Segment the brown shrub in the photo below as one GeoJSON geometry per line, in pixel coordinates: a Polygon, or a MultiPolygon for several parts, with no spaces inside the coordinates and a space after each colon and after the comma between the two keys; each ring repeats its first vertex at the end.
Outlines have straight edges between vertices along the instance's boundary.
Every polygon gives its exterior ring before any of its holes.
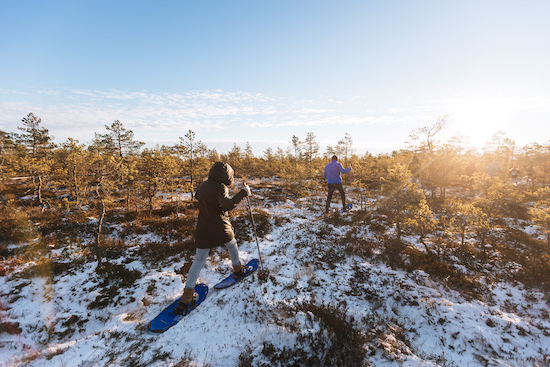
{"type": "Polygon", "coordinates": [[[429,274],[436,279],[443,280],[447,282],[451,287],[475,298],[481,298],[480,290],[481,286],[476,280],[472,279],[450,264],[442,258],[437,257],[434,253],[421,251],[411,246],[407,246],[404,251],[404,256],[407,261],[404,261],[402,265],[405,270],[409,271],[418,270],[422,270],[429,274]]]}
{"type": "Polygon", "coordinates": [[[0,255],[3,257],[7,257],[8,253],[6,245],[12,243],[22,243],[30,241],[35,235],[34,227],[30,221],[28,215],[23,211],[4,205],[0,205],[0,230],[0,255]]]}

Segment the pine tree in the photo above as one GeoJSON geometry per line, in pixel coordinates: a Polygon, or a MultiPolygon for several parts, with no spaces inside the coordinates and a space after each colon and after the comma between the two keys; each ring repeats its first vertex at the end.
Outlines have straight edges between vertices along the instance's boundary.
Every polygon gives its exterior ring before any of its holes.
{"type": "Polygon", "coordinates": [[[457,199],[446,200],[443,210],[445,221],[445,226],[452,234],[457,235],[460,240],[460,244],[464,247],[466,236],[469,230],[476,232],[479,236],[484,238],[484,236],[489,229],[487,217],[480,208],[477,207],[470,203],[467,203],[457,199]]]}
{"type": "Polygon", "coordinates": [[[86,185],[86,175],[88,167],[88,153],[84,144],[79,144],[78,140],[69,137],[66,142],[62,144],[62,150],[58,152],[58,156],[57,163],[62,176],[62,184],[71,187],[71,194],[76,204],[80,204],[83,198],[83,192],[86,185]]]}
{"type": "Polygon", "coordinates": [[[235,172],[241,172],[243,157],[244,157],[243,150],[235,143],[234,142],[232,149],[225,155],[225,159],[227,163],[231,165],[235,172]]]}
{"type": "Polygon", "coordinates": [[[418,155],[421,162],[422,168],[420,172],[420,179],[424,187],[432,192],[432,197],[436,197],[437,184],[439,179],[438,175],[441,167],[437,167],[435,163],[437,158],[438,146],[438,142],[436,139],[436,135],[445,128],[449,120],[449,116],[446,115],[441,117],[432,125],[413,130],[409,135],[409,137],[414,143],[414,152],[418,155]]]}
{"type": "Polygon", "coordinates": [[[2,181],[6,178],[15,173],[16,152],[17,148],[14,140],[12,134],[10,134],[0,130],[0,181],[2,181]]]}
{"type": "Polygon", "coordinates": [[[292,146],[294,150],[293,162],[294,170],[294,180],[298,180],[298,165],[301,155],[301,151],[302,143],[299,138],[295,135],[293,135],[291,142],[292,146]]]}
{"type": "Polygon", "coordinates": [[[262,173],[264,177],[269,177],[273,176],[273,173],[275,169],[275,156],[272,148],[269,147],[264,151],[263,156],[263,166],[262,173]]]}
{"type": "Polygon", "coordinates": [[[530,144],[523,148],[523,170],[528,179],[533,187],[540,183],[544,188],[547,184],[548,178],[550,174],[550,141],[544,144],[534,143],[530,144]]]}
{"type": "Polygon", "coordinates": [[[256,160],[251,146],[249,142],[246,142],[244,153],[245,167],[245,171],[242,172],[243,175],[252,176],[256,175],[256,160]]]}
{"type": "Polygon", "coordinates": [[[105,127],[108,132],[107,134],[96,134],[96,139],[100,141],[106,152],[110,152],[114,156],[116,156],[121,159],[126,158],[126,157],[139,154],[139,150],[145,143],[135,140],[134,139],[134,134],[132,130],[127,130],[119,120],[115,120],[110,126],[106,125],[105,127]]]}
{"type": "Polygon", "coordinates": [[[530,211],[534,222],[539,226],[541,230],[545,233],[547,241],[548,249],[550,249],[550,188],[548,187],[537,190],[536,195],[538,199],[537,203],[532,207],[530,211]]]}
{"type": "Polygon", "coordinates": [[[304,156],[306,163],[306,169],[307,177],[311,179],[313,160],[317,157],[319,150],[319,145],[315,139],[317,139],[313,132],[308,132],[305,141],[303,142],[304,150],[304,156]]]}
{"type": "Polygon", "coordinates": [[[351,136],[347,133],[346,133],[344,138],[339,141],[338,141],[336,150],[339,152],[339,156],[341,156],[341,160],[345,166],[348,166],[350,162],[349,161],[354,151],[352,147],[353,143],[351,136]]]}
{"type": "Polygon", "coordinates": [[[125,129],[120,121],[116,120],[112,125],[106,127],[108,134],[96,134],[92,144],[87,148],[90,154],[89,165],[95,197],[99,211],[97,228],[92,248],[98,260],[98,266],[101,266],[103,259],[102,247],[103,227],[107,210],[114,202],[120,192],[125,197],[126,207],[130,209],[130,200],[135,187],[135,180],[137,173],[137,164],[136,155],[145,143],[134,140],[133,131],[125,129]]]}
{"type": "Polygon", "coordinates": [[[387,176],[381,178],[382,182],[381,193],[383,195],[379,207],[379,211],[387,217],[395,226],[397,239],[400,240],[403,234],[414,234],[418,235],[421,242],[428,248],[425,239],[434,229],[436,224],[431,211],[428,205],[424,192],[417,187],[415,183],[410,183],[410,172],[402,165],[396,164],[389,168],[387,176]]]}
{"type": "Polygon", "coordinates": [[[184,158],[184,162],[187,163],[188,167],[187,171],[190,177],[190,187],[191,196],[193,197],[196,173],[197,169],[198,161],[200,157],[205,155],[207,151],[207,147],[199,140],[196,140],[196,134],[191,130],[189,130],[184,137],[179,137],[180,143],[175,147],[179,154],[184,158]]]}
{"type": "Polygon", "coordinates": [[[134,134],[132,130],[127,130],[119,120],[115,120],[113,124],[104,126],[108,132],[107,134],[95,134],[94,144],[101,150],[101,154],[106,154],[112,156],[117,164],[118,176],[118,184],[121,191],[125,198],[127,208],[129,208],[133,190],[136,171],[136,157],[140,149],[145,143],[140,141],[134,140],[134,134]]]}
{"type": "Polygon", "coordinates": [[[30,113],[28,116],[22,119],[23,126],[17,128],[24,132],[16,135],[19,143],[25,148],[25,152],[20,158],[21,167],[31,176],[33,185],[34,192],[41,207],[44,211],[46,203],[43,196],[43,189],[51,169],[52,161],[51,153],[55,145],[50,141],[54,138],[49,135],[49,130],[41,126],[41,119],[30,113]]]}
{"type": "Polygon", "coordinates": [[[111,147],[96,135],[96,138],[88,148],[89,156],[89,166],[90,184],[93,188],[95,202],[98,209],[98,220],[96,229],[94,242],[91,243],[92,250],[95,255],[98,262],[98,269],[102,265],[103,259],[102,245],[103,239],[103,227],[107,210],[114,203],[116,188],[118,187],[120,164],[120,160],[113,156],[111,147]]]}
{"type": "Polygon", "coordinates": [[[152,212],[153,208],[153,201],[156,195],[163,190],[171,190],[170,179],[175,176],[177,168],[176,158],[171,154],[168,148],[164,147],[159,149],[147,149],[142,152],[138,164],[139,175],[138,180],[140,189],[141,197],[147,200],[149,211],[152,212]]]}

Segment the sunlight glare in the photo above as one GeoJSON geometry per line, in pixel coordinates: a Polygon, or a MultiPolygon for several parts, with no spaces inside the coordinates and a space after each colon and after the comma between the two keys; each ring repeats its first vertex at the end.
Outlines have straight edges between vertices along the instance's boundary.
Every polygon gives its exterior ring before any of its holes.
{"type": "MultiPolygon", "coordinates": [[[[465,97],[459,97],[448,100],[449,110],[453,112],[453,122],[451,129],[455,132],[459,132],[467,137],[471,146],[477,148],[481,148],[490,141],[496,132],[502,131],[506,134],[512,125],[521,123],[522,110],[528,107],[524,98],[514,96],[510,96],[483,94],[478,94],[465,97]]],[[[516,138],[513,136],[508,136],[512,139],[516,138]]]]}

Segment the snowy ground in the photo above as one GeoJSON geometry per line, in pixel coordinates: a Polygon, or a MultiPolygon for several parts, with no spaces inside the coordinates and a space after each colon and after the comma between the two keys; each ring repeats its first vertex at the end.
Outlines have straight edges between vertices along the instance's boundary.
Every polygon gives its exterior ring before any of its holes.
{"type": "MultiPolygon", "coordinates": [[[[84,263],[51,281],[46,277],[21,277],[20,269],[0,278],[0,313],[4,324],[20,330],[0,333],[0,366],[203,366],[274,365],[274,355],[284,350],[295,351],[297,346],[315,353],[323,327],[321,318],[306,306],[337,307],[364,337],[365,365],[376,366],[548,366],[550,362],[550,333],[549,306],[542,293],[509,284],[494,285],[486,296],[487,302],[467,299],[421,271],[411,273],[393,270],[375,258],[347,255],[341,240],[357,224],[344,218],[338,225],[320,216],[311,200],[266,202],[260,191],[253,203],[270,214],[275,224],[270,234],[260,239],[260,247],[269,276],[260,280],[259,273],[229,289],[218,291],[212,289],[204,303],[178,324],[163,334],[152,334],[147,331],[147,323],[182,291],[183,279],[176,273],[184,264],[183,260],[152,265],[139,261],[119,260],[128,269],[139,270],[141,275],[130,288],[121,287],[117,294],[117,301],[102,309],[89,307],[103,289],[93,263],[84,263]]],[[[212,287],[230,272],[230,264],[222,248],[213,253],[199,280],[212,287]]],[[[255,240],[240,243],[242,259],[247,260],[258,256],[255,240]]],[[[367,227],[354,230],[354,234],[369,236],[367,227]]]]}

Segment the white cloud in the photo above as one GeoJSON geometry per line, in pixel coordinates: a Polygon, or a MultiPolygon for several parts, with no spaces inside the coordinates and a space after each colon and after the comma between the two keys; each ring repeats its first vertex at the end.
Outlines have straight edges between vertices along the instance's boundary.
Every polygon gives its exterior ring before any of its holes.
{"type": "MultiPolygon", "coordinates": [[[[43,124],[59,143],[71,137],[85,143],[91,141],[96,133],[105,133],[105,125],[109,125],[115,120],[120,120],[125,127],[134,131],[136,139],[144,141],[151,145],[173,141],[190,129],[196,132],[202,140],[231,139],[248,141],[261,140],[288,141],[294,133],[304,135],[311,131],[326,141],[339,140],[347,131],[364,144],[389,144],[392,140],[397,145],[412,129],[433,124],[439,116],[454,113],[456,122],[452,128],[462,128],[465,135],[474,132],[474,128],[485,125],[484,140],[489,132],[494,133],[508,115],[526,114],[530,111],[548,112],[550,108],[550,98],[546,96],[533,96],[523,97],[462,94],[436,100],[425,101],[408,99],[402,106],[379,106],[375,109],[365,107],[368,99],[357,96],[344,101],[331,98],[313,100],[284,98],[264,95],[259,93],[212,91],[192,91],[184,93],[162,93],[80,90],[46,90],[33,93],[0,89],[0,96],[4,97],[0,103],[0,130],[15,132],[23,117],[32,112],[42,119],[43,124]],[[492,125],[487,121],[496,115],[498,124],[492,125]]],[[[545,126],[540,127],[539,132],[532,140],[540,140],[541,133],[547,130],[545,126]]]]}

